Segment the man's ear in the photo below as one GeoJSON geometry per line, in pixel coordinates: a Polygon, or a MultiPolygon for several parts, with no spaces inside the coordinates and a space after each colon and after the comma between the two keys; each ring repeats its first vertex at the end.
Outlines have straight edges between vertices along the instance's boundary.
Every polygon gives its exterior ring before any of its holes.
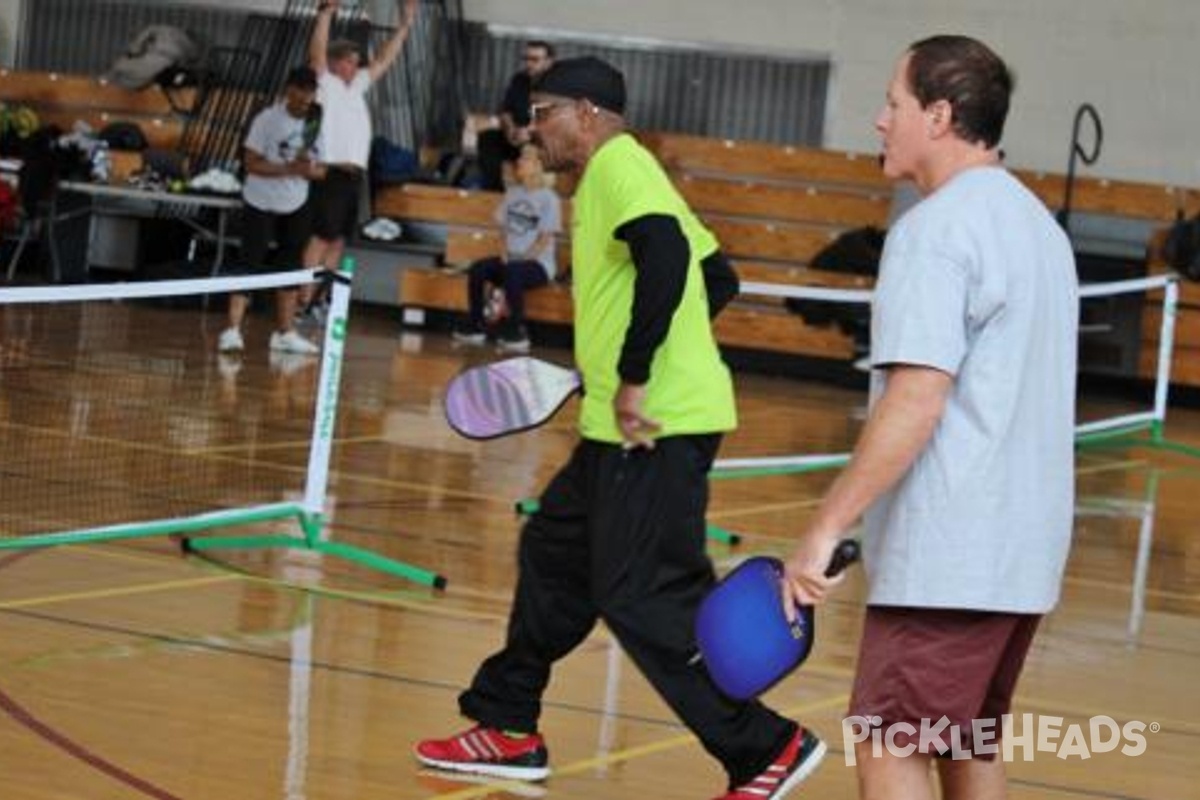
{"type": "Polygon", "coordinates": [[[952,108],[949,102],[945,100],[938,100],[925,107],[927,133],[932,137],[936,138],[945,134],[952,127],[952,108]]]}

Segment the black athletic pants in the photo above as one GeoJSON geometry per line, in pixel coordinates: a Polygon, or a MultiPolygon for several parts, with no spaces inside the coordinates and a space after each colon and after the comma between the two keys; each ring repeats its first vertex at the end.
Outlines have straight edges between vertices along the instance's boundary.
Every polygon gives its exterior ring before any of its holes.
{"type": "Polygon", "coordinates": [[[459,697],[461,713],[485,726],[516,731],[535,732],[552,664],[582,643],[598,619],[604,619],[626,652],[679,717],[724,766],[735,786],[763,771],[786,744],[797,726],[759,703],[730,701],[713,686],[702,663],[688,664],[695,651],[693,619],[701,598],[715,579],[705,548],[705,514],[708,497],[707,476],[720,442],[720,435],[664,437],[653,450],[625,450],[620,446],[583,440],[541,496],[539,510],[525,524],[519,543],[519,576],[505,647],[482,664],[470,688],[459,697]]]}
{"type": "Polygon", "coordinates": [[[508,308],[508,317],[504,328],[514,338],[519,338],[525,318],[524,307],[525,291],[546,285],[548,281],[545,269],[540,262],[531,259],[503,261],[496,256],[475,261],[471,266],[468,275],[468,300],[469,316],[472,326],[477,329],[483,329],[485,322],[485,283],[490,283],[503,288],[508,308]]]}

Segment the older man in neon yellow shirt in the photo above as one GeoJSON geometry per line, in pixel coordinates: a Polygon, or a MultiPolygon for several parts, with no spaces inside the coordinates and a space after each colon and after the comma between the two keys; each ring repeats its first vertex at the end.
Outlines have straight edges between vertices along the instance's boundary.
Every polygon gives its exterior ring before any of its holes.
{"type": "Polygon", "coordinates": [[[729,774],[728,800],[781,798],[814,770],[826,747],[817,737],[756,701],[736,701],[722,695],[694,659],[693,621],[700,601],[715,579],[704,545],[709,473],[723,434],[737,426],[732,381],[714,340],[710,320],[737,292],[737,279],[712,235],[691,212],[653,156],[624,131],[625,85],[621,73],[597,58],[560,59],[535,85],[531,112],[535,138],[548,168],[578,175],[572,224],[576,361],[585,385],[578,447],[541,497],[540,508],[523,529],[519,554],[520,574],[505,647],[486,661],[459,700],[460,711],[477,725],[453,737],[419,742],[415,753],[423,763],[443,769],[539,781],[549,775],[548,754],[537,724],[553,662],[571,652],[602,618],[652,685],[729,774]]]}

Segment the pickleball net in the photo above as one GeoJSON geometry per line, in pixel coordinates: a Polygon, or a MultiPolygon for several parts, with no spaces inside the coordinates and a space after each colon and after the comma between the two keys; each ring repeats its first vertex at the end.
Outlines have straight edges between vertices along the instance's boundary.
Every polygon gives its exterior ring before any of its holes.
{"type": "Polygon", "coordinates": [[[252,276],[74,286],[0,288],[0,551],[177,534],[194,550],[277,547],[305,548],[336,555],[431,586],[445,585],[443,577],[322,536],[348,322],[352,260],[338,272],[303,270],[252,276]],[[304,333],[322,348],[317,356],[268,349],[268,326],[246,341],[244,356],[215,352],[216,337],[223,327],[229,294],[237,293],[273,294],[276,289],[320,282],[331,283],[329,314],[304,333]]]}
{"type": "MultiPolygon", "coordinates": [[[[1143,278],[1085,284],[1080,287],[1080,374],[1077,413],[1076,441],[1080,447],[1107,444],[1140,444],[1200,456],[1200,450],[1168,439],[1165,432],[1174,341],[1175,312],[1178,301],[1178,283],[1175,275],[1160,275],[1143,278]],[[1118,316],[1133,309],[1136,315],[1135,334],[1143,339],[1132,373],[1127,365],[1120,376],[1117,369],[1101,366],[1102,378],[1120,378],[1120,391],[1113,391],[1113,380],[1093,380],[1088,354],[1097,350],[1114,325],[1129,323],[1118,316]]],[[[822,316],[844,319],[865,318],[871,301],[872,291],[793,286],[781,284],[746,282],[740,287],[743,294],[798,301],[802,307],[825,306],[834,310],[822,316]]],[[[717,460],[713,477],[730,478],[812,472],[837,468],[849,461],[849,452],[781,454],[717,460]]]]}

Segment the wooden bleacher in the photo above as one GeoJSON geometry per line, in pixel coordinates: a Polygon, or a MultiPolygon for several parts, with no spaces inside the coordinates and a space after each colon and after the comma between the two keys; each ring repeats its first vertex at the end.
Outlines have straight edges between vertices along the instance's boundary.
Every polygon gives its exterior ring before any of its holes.
{"type": "MultiPolygon", "coordinates": [[[[701,212],[702,217],[720,239],[744,280],[819,285],[860,285],[863,281],[830,272],[818,277],[804,265],[843,228],[832,226],[835,220],[848,227],[855,219],[845,214],[806,223],[764,218],[764,207],[737,205],[738,189],[755,193],[755,184],[731,184],[733,201],[726,210],[746,210],[754,216],[738,217],[701,212]]],[[[385,188],[375,196],[375,214],[447,225],[447,241],[442,261],[451,268],[463,268],[476,259],[500,253],[504,244],[493,219],[501,194],[412,184],[385,188]]],[[[807,325],[799,316],[787,312],[777,298],[743,298],[726,310],[718,321],[717,335],[724,345],[848,361],[853,353],[852,339],[837,329],[807,325]]],[[[465,281],[460,273],[448,271],[408,269],[401,278],[402,305],[446,311],[466,312],[465,281]]],[[[525,313],[531,321],[565,324],[571,321],[570,294],[564,286],[551,286],[528,293],[525,313]]],[[[867,221],[878,219],[879,209],[868,199],[859,206],[867,212],[867,221]]],[[[559,247],[559,264],[569,265],[569,244],[563,240],[559,247]]],[[[813,196],[800,190],[801,197],[813,196]]]]}
{"type": "MultiPolygon", "coordinates": [[[[52,124],[70,132],[77,121],[86,122],[96,133],[112,122],[132,122],[140,127],[151,148],[173,149],[178,145],[183,129],[183,119],[173,111],[167,98],[160,89],[154,87],[135,92],[116,86],[96,77],[39,72],[0,70],[0,101],[10,104],[28,106],[36,113],[41,124],[52,124]]],[[[113,179],[123,179],[141,167],[141,154],[125,151],[112,151],[113,179]]],[[[180,102],[191,103],[188,90],[181,90],[180,102]]]]}
{"type": "MultiPolygon", "coordinates": [[[[744,281],[869,289],[872,279],[810,269],[807,265],[813,256],[842,231],[868,225],[885,226],[892,193],[873,156],[658,133],[639,136],[669,169],[682,195],[716,234],[744,281]]],[[[425,186],[407,186],[382,190],[376,199],[376,214],[445,224],[448,230],[445,263],[462,268],[477,258],[498,253],[503,245],[492,218],[500,194],[425,186]]],[[[809,326],[799,316],[787,312],[777,299],[741,297],[717,321],[718,338],[724,345],[844,360],[852,356],[852,341],[837,328],[809,326]]],[[[1200,192],[1182,187],[1078,177],[1073,190],[1073,212],[1119,216],[1168,224],[1181,206],[1188,213],[1200,212],[1200,192]]],[[[434,309],[465,311],[465,286],[461,275],[410,269],[401,279],[402,304],[434,309]]],[[[1181,302],[1175,380],[1200,386],[1200,290],[1185,287],[1181,302]]],[[[569,292],[561,287],[552,287],[529,294],[528,309],[530,320],[561,323],[570,321],[569,292]]],[[[1065,187],[1064,176],[1017,169],[1015,173],[1053,210],[1061,204],[1065,187]]],[[[1146,314],[1141,374],[1150,377],[1158,334],[1156,310],[1146,314]]],[[[570,254],[564,242],[560,247],[560,261],[565,264],[570,254]]]]}

